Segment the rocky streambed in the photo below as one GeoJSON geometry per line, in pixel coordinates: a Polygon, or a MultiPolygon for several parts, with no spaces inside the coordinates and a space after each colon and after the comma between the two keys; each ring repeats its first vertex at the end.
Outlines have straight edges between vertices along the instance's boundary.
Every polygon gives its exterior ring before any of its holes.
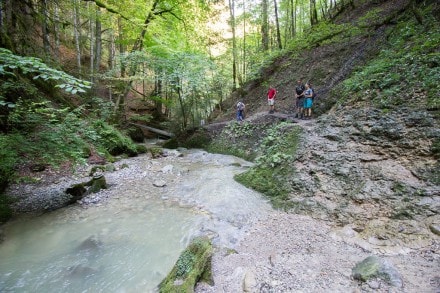
{"type": "MultiPolygon", "coordinates": [[[[298,121],[305,131],[306,137],[294,163],[298,173],[291,183],[297,187],[291,198],[298,202],[297,210],[286,212],[273,210],[264,203],[264,199],[248,202],[244,199],[253,196],[241,185],[227,184],[214,171],[220,168],[238,168],[232,173],[243,172],[250,164],[232,157],[214,156],[209,159],[214,165],[203,172],[176,162],[188,160],[205,164],[206,151],[189,157],[185,152],[170,151],[163,157],[156,159],[146,156],[121,160],[103,173],[110,187],[85,197],[76,204],[80,207],[101,206],[125,189],[138,189],[137,197],[142,197],[147,201],[154,197],[178,203],[214,220],[200,226],[196,232],[210,236],[216,242],[212,262],[213,284],[199,283],[195,292],[440,292],[440,240],[435,231],[438,224],[438,186],[423,179],[436,165],[428,157],[418,162],[414,158],[430,148],[420,141],[420,150],[410,150],[407,158],[399,155],[407,144],[403,141],[411,132],[409,122],[383,120],[382,128],[377,123],[355,124],[355,114],[343,118],[327,116],[317,121],[298,121]],[[355,271],[363,261],[368,264],[371,259],[376,261],[373,265],[377,272],[365,279],[355,271]],[[231,208],[230,201],[221,201],[222,194],[237,192],[243,198],[231,208]],[[189,196],[194,193],[212,195],[211,201],[219,204],[208,206],[202,196],[189,196]],[[202,178],[206,183],[196,189],[187,183],[202,178]],[[225,217],[219,216],[228,211],[235,211],[225,217]],[[389,123],[395,123],[396,129],[389,129],[389,123]],[[387,139],[376,139],[381,136],[387,139]]],[[[10,193],[21,199],[15,207],[17,211],[29,212],[34,207],[45,210],[55,209],[59,204],[60,192],[72,184],[88,178],[90,170],[85,168],[72,177],[58,178],[50,183],[12,186],[10,193]]]]}

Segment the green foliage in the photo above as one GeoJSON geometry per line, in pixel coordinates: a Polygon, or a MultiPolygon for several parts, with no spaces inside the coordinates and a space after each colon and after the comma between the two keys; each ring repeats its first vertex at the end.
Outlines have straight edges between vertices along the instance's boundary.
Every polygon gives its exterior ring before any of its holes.
{"type": "Polygon", "coordinates": [[[153,117],[151,114],[145,114],[141,115],[137,114],[133,114],[129,119],[130,121],[135,122],[143,122],[147,123],[151,121],[153,117]]]}
{"type": "Polygon", "coordinates": [[[292,204],[289,199],[290,188],[288,184],[288,179],[294,172],[292,165],[299,142],[300,128],[294,126],[288,123],[284,122],[274,126],[268,130],[265,137],[262,141],[258,148],[259,155],[256,159],[256,165],[247,171],[235,176],[236,180],[244,185],[252,188],[262,193],[268,197],[275,208],[279,208],[288,209],[292,204]]]}
{"type": "MultiPolygon", "coordinates": [[[[261,166],[266,167],[273,168],[278,166],[285,162],[293,159],[293,154],[288,153],[291,149],[293,141],[289,140],[288,136],[291,130],[286,126],[290,125],[286,123],[281,123],[268,131],[259,148],[261,149],[263,154],[256,158],[256,163],[261,166]]],[[[294,133],[293,139],[296,140],[296,133],[294,133]]],[[[296,149],[296,142],[295,147],[296,149]]]]}
{"type": "Polygon", "coordinates": [[[383,18],[385,13],[384,12],[381,8],[373,8],[375,9],[370,9],[366,14],[360,17],[359,16],[358,23],[361,26],[371,26],[376,23],[380,22],[382,18],[383,18]]]}
{"type": "Polygon", "coordinates": [[[56,87],[62,88],[67,92],[74,94],[83,92],[91,86],[89,82],[76,78],[64,72],[49,67],[38,58],[30,57],[24,57],[13,54],[12,52],[4,48],[0,48],[0,75],[8,77],[15,77],[16,75],[14,71],[18,70],[25,75],[31,75],[35,79],[41,79],[45,81],[51,81],[60,82],[56,87]]]}
{"type": "Polygon", "coordinates": [[[431,14],[425,13],[425,19],[426,23],[423,27],[412,20],[399,23],[390,36],[388,45],[380,52],[379,56],[344,82],[342,90],[344,96],[352,100],[371,100],[375,106],[386,109],[405,104],[409,104],[416,107],[435,108],[440,108],[440,72],[438,46],[440,42],[440,32],[437,28],[439,24],[431,14]]]}
{"type": "Polygon", "coordinates": [[[125,136],[115,128],[101,120],[93,121],[93,127],[96,131],[100,138],[100,139],[96,142],[113,156],[118,155],[125,153],[131,156],[137,155],[136,146],[129,138],[125,136]]]}
{"type": "Polygon", "coordinates": [[[19,154],[17,151],[20,147],[24,141],[24,137],[20,135],[16,134],[5,136],[7,135],[0,134],[0,194],[3,192],[11,178],[15,175],[14,169],[19,161],[19,154]]]}
{"type": "Polygon", "coordinates": [[[132,141],[113,127],[100,120],[90,121],[82,116],[82,107],[72,111],[68,108],[62,109],[56,109],[51,107],[48,102],[19,101],[10,116],[9,123],[12,127],[10,133],[0,135],[0,176],[1,180],[0,186],[5,187],[7,183],[16,177],[16,167],[21,164],[37,163],[39,164],[57,166],[66,161],[71,161],[75,163],[84,163],[90,152],[90,147],[96,148],[101,155],[118,155],[124,153],[134,157],[138,152],[138,148],[132,141]]]}

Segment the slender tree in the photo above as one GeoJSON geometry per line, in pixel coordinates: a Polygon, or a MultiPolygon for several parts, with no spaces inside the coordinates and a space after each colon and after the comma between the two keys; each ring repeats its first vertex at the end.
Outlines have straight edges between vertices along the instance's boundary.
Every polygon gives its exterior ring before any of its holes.
{"type": "Polygon", "coordinates": [[[276,28],[277,42],[279,50],[280,49],[282,49],[282,44],[281,39],[280,28],[278,14],[278,7],[277,0],[274,0],[274,10],[275,14],[276,28]]]}
{"type": "Polygon", "coordinates": [[[233,89],[235,90],[237,87],[236,83],[237,77],[237,55],[236,34],[235,5],[235,0],[229,0],[230,19],[230,23],[232,31],[232,53],[233,57],[232,64],[232,69],[233,89]]]}
{"type": "Polygon", "coordinates": [[[263,51],[268,51],[269,49],[269,31],[268,12],[268,0],[262,0],[262,16],[261,29],[262,43],[262,47],[263,51]]]}
{"type": "Polygon", "coordinates": [[[313,26],[317,24],[318,22],[317,10],[316,5],[316,0],[310,0],[310,22],[311,26],[313,26]]]}
{"type": "Polygon", "coordinates": [[[78,71],[81,75],[81,59],[80,30],[80,24],[79,5],[78,0],[72,0],[74,9],[73,13],[73,17],[75,41],[76,54],[78,71]]]}

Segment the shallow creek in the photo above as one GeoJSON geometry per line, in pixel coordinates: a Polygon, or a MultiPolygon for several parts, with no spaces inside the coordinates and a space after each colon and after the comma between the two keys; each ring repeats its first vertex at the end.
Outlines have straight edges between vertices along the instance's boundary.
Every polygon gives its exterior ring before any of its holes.
{"type": "Polygon", "coordinates": [[[235,182],[232,176],[245,170],[249,163],[231,156],[209,154],[203,151],[192,150],[184,152],[184,156],[174,155],[155,160],[145,156],[124,160],[129,168],[105,175],[111,188],[101,192],[106,194],[106,200],[87,206],[75,205],[36,217],[15,219],[4,227],[5,240],[0,246],[0,292],[154,292],[157,285],[168,273],[192,237],[199,234],[210,235],[217,246],[233,248],[245,235],[250,224],[270,210],[269,204],[257,193],[235,182]],[[165,182],[165,187],[156,187],[152,184],[158,180],[165,182]],[[128,179],[123,173],[132,170],[128,179]]]}

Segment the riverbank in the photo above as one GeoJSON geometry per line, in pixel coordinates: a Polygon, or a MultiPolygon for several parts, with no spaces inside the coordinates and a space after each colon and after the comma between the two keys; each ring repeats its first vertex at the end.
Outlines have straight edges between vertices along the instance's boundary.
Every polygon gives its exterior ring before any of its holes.
{"type": "MultiPolygon", "coordinates": [[[[264,213],[250,216],[246,215],[233,219],[238,232],[216,231],[219,226],[204,227],[200,233],[206,233],[215,240],[215,253],[212,261],[213,277],[214,281],[213,285],[199,284],[195,291],[200,292],[369,292],[439,292],[440,287],[439,264],[439,242],[433,241],[423,246],[412,248],[373,242],[360,236],[354,227],[335,228],[330,221],[321,220],[302,215],[291,214],[266,208],[264,213]],[[372,255],[376,255],[388,261],[399,274],[403,286],[392,286],[384,280],[375,278],[364,283],[352,279],[352,270],[356,264],[372,255]]],[[[177,160],[189,160],[184,154],[177,151],[169,151],[165,156],[154,160],[145,156],[126,159],[117,162],[113,171],[103,172],[110,188],[88,196],[76,204],[83,208],[90,206],[102,205],[121,191],[139,186],[139,195],[146,198],[158,197],[164,200],[179,201],[178,197],[185,198],[184,194],[195,190],[183,185],[186,180],[193,180],[191,174],[200,178],[196,171],[176,165],[177,160]]],[[[32,205],[44,201],[44,196],[52,196],[71,185],[88,177],[88,168],[77,171],[74,177],[61,177],[44,186],[21,185],[13,187],[16,192],[27,199],[17,203],[16,208],[25,211],[32,205]]],[[[225,160],[223,156],[216,158],[214,154],[209,160],[217,162],[217,169],[233,165],[245,165],[245,160],[238,163],[235,159],[225,160]]],[[[203,199],[187,198],[180,201],[204,213],[203,199]]],[[[201,190],[201,194],[208,194],[211,182],[217,182],[217,188],[228,188],[217,178],[205,179],[207,183],[206,190],[201,190]]],[[[204,163],[207,152],[202,152],[190,159],[204,163]]],[[[231,187],[242,192],[247,190],[238,185],[231,187]]]]}
{"type": "Polygon", "coordinates": [[[366,241],[358,237],[356,231],[349,229],[335,229],[326,222],[305,216],[273,211],[268,217],[257,222],[234,252],[224,249],[218,249],[213,258],[213,265],[214,285],[202,284],[197,285],[196,292],[318,292],[429,292],[436,293],[440,291],[439,260],[439,243],[434,242],[424,248],[404,250],[392,253],[384,252],[381,247],[373,247],[366,241]],[[366,282],[360,282],[353,279],[352,270],[355,265],[371,255],[377,256],[386,261],[399,272],[402,286],[392,286],[385,280],[378,278],[374,278],[366,282]]]}

